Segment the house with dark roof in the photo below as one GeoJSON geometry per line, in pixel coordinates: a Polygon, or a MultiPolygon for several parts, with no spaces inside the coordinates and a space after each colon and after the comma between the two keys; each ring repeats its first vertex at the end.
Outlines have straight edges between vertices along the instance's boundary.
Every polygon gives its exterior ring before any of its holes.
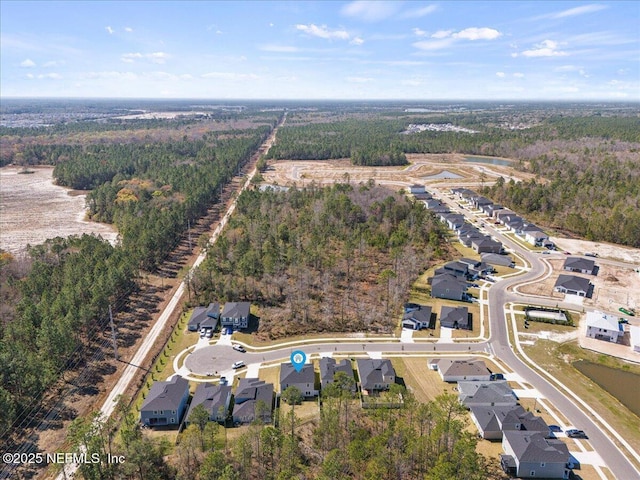
{"type": "Polygon", "coordinates": [[[471,315],[468,311],[468,307],[459,307],[441,306],[440,321],[441,327],[457,329],[462,329],[471,330],[472,326],[471,315]]]}
{"type": "Polygon", "coordinates": [[[458,381],[458,395],[460,402],[468,408],[475,406],[513,406],[517,405],[518,401],[517,397],[506,380],[495,380],[493,381],[458,381]]]}
{"type": "Polygon", "coordinates": [[[491,253],[481,253],[482,262],[492,265],[501,266],[515,267],[515,263],[512,258],[508,255],[503,255],[491,253]]]}
{"type": "MultiPolygon", "coordinates": [[[[339,362],[330,357],[322,357],[319,362],[321,389],[323,389],[330,384],[334,382],[335,375],[339,372],[342,372],[350,378],[355,380],[352,365],[349,359],[344,359],[339,362]]],[[[356,381],[353,382],[352,392],[356,392],[356,381]]]]}
{"type": "Polygon", "coordinates": [[[433,198],[431,194],[427,192],[423,192],[425,193],[414,193],[413,196],[417,201],[429,200],[433,198]]]}
{"type": "Polygon", "coordinates": [[[425,193],[425,187],[424,185],[414,184],[409,187],[409,192],[412,194],[416,194],[425,193]]]}
{"type": "Polygon", "coordinates": [[[543,246],[548,242],[549,236],[545,233],[538,227],[532,224],[529,224],[525,227],[523,227],[521,235],[530,244],[536,246],[543,246]]]}
{"type": "Polygon", "coordinates": [[[554,290],[561,293],[577,295],[583,297],[588,297],[591,287],[591,285],[588,279],[571,275],[560,274],[554,286],[554,290]]]}
{"type": "Polygon", "coordinates": [[[188,381],[179,375],[175,375],[170,380],[164,381],[155,381],[142,404],[140,412],[140,420],[144,425],[152,427],[159,426],[179,425],[186,408],[189,397],[189,386],[188,381]]]}
{"type": "Polygon", "coordinates": [[[390,385],[395,384],[396,375],[395,371],[389,359],[357,359],[357,368],[362,390],[370,394],[389,389],[390,385]]]}
{"type": "Polygon", "coordinates": [[[242,424],[251,423],[257,418],[266,423],[272,422],[273,398],[274,389],[273,384],[265,382],[257,378],[240,378],[234,399],[234,404],[232,416],[234,423],[242,424]]]}
{"type": "Polygon", "coordinates": [[[480,237],[482,238],[473,239],[471,243],[471,247],[478,253],[501,253],[503,247],[501,242],[493,240],[491,237],[487,236],[480,237]]]}
{"type": "Polygon", "coordinates": [[[234,330],[247,329],[248,325],[250,313],[250,302],[226,302],[220,316],[221,326],[224,327],[230,327],[234,330]]]}
{"type": "Polygon", "coordinates": [[[475,196],[470,199],[472,204],[477,209],[483,209],[481,208],[487,205],[492,205],[493,203],[491,200],[483,196],[475,196]]]}
{"type": "Polygon", "coordinates": [[[229,412],[232,392],[231,391],[231,386],[208,383],[200,383],[196,389],[194,394],[185,420],[189,423],[191,414],[197,405],[202,405],[209,414],[209,420],[221,422],[225,421],[229,412]]]}
{"type": "Polygon", "coordinates": [[[503,431],[514,430],[520,431],[537,432],[549,437],[550,432],[549,427],[543,419],[526,410],[521,405],[503,407],[495,406],[473,405],[470,409],[471,419],[478,429],[479,433],[483,438],[491,440],[502,439],[503,431]]]}
{"type": "Polygon", "coordinates": [[[440,216],[441,221],[445,223],[450,230],[457,230],[465,224],[465,219],[464,215],[451,213],[441,213],[440,216]]]}
{"type": "Polygon", "coordinates": [[[566,258],[563,267],[564,270],[573,272],[586,274],[593,275],[595,274],[595,262],[592,260],[586,259],[579,257],[570,257],[572,256],[566,258]]]}
{"type": "Polygon", "coordinates": [[[419,308],[408,311],[403,314],[402,327],[414,330],[420,330],[424,328],[430,328],[431,323],[432,311],[431,307],[419,305],[419,308]]]}
{"type": "Polygon", "coordinates": [[[208,307],[201,306],[195,307],[188,321],[188,331],[197,331],[202,328],[213,329],[217,326],[218,320],[220,316],[220,307],[219,303],[210,303],[208,307]]]}
{"type": "Polygon", "coordinates": [[[454,359],[442,358],[433,360],[428,364],[432,370],[437,370],[444,382],[455,382],[468,380],[473,381],[489,381],[491,377],[491,372],[487,367],[483,360],[467,359],[454,359]]]}
{"type": "Polygon", "coordinates": [[[433,277],[431,283],[431,296],[434,298],[440,298],[454,300],[464,300],[465,298],[467,287],[466,282],[462,281],[452,274],[442,273],[444,274],[439,274],[433,277]]]}
{"type": "Polygon", "coordinates": [[[313,364],[305,364],[299,371],[295,369],[291,362],[281,363],[280,374],[280,378],[279,382],[280,386],[280,393],[284,392],[288,387],[293,386],[299,389],[303,397],[308,398],[318,396],[319,392],[315,387],[315,373],[313,364]]]}
{"type": "Polygon", "coordinates": [[[545,438],[544,434],[537,432],[520,431],[514,430],[503,432],[502,444],[505,455],[501,455],[501,463],[506,472],[521,478],[540,478],[569,479],[570,470],[566,467],[570,457],[567,445],[560,440],[553,438],[545,438]]]}
{"type": "Polygon", "coordinates": [[[504,207],[500,205],[496,204],[486,204],[488,205],[484,205],[481,209],[488,217],[492,217],[494,212],[498,210],[502,210],[504,207]]]}

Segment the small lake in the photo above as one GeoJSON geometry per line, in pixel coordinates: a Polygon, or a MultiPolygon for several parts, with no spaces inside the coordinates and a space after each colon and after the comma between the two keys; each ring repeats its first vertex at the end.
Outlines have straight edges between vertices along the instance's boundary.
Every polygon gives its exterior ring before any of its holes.
{"type": "Polygon", "coordinates": [[[574,367],[617,399],[637,416],[640,416],[640,375],[630,372],[582,360],[573,363],[574,367]]]}
{"type": "Polygon", "coordinates": [[[445,170],[436,174],[424,177],[422,177],[426,180],[427,179],[456,179],[463,178],[462,176],[452,172],[445,170]]]}
{"type": "Polygon", "coordinates": [[[510,166],[514,165],[512,161],[498,158],[488,157],[483,157],[470,156],[462,158],[465,162],[489,164],[504,166],[510,166]]]}

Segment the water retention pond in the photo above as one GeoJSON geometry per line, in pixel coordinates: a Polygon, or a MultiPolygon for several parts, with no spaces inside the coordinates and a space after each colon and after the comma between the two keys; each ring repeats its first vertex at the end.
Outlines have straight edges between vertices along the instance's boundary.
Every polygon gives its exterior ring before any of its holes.
{"type": "Polygon", "coordinates": [[[636,415],[640,417],[640,375],[622,370],[582,360],[572,363],[575,368],[617,399],[636,415]]]}

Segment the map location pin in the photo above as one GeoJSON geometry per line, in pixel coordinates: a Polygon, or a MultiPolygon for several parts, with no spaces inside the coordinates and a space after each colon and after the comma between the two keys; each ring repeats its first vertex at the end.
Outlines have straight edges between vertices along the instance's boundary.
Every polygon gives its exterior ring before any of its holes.
{"type": "Polygon", "coordinates": [[[292,365],[297,372],[300,372],[304,366],[306,362],[306,354],[302,351],[298,350],[291,352],[291,357],[290,357],[292,365]]]}

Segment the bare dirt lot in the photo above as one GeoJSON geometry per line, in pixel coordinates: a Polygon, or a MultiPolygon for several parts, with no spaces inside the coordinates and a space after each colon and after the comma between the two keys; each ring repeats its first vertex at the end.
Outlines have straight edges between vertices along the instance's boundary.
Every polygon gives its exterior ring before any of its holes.
{"type": "Polygon", "coordinates": [[[34,245],[42,243],[47,239],[59,236],[65,237],[77,234],[90,233],[100,234],[106,240],[114,242],[118,234],[111,226],[85,220],[85,195],[53,184],[52,175],[53,167],[39,167],[29,169],[34,173],[20,174],[21,167],[8,166],[0,169],[0,248],[15,254],[24,252],[28,244],[34,245]]]}

